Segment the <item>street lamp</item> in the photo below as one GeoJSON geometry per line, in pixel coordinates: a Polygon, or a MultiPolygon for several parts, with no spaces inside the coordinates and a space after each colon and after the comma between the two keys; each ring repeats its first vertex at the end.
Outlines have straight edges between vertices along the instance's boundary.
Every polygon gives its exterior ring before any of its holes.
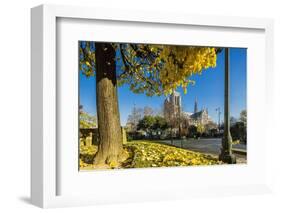
{"type": "Polygon", "coordinates": [[[230,112],[229,97],[230,85],[229,78],[230,80],[229,69],[229,61],[230,63],[229,56],[229,48],[225,48],[225,77],[224,106],[224,132],[222,141],[222,145],[221,152],[219,156],[219,160],[229,164],[234,164],[236,163],[236,159],[235,155],[232,154],[232,139],[230,131],[230,112]]]}

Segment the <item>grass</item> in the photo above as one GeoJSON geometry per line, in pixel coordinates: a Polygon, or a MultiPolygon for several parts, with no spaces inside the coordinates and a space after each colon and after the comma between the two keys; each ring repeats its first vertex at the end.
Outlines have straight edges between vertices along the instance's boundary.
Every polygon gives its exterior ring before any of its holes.
{"type": "MultiPolygon", "coordinates": [[[[212,156],[172,146],[168,145],[150,142],[150,141],[143,140],[141,141],[134,141],[124,144],[124,148],[129,157],[117,168],[136,168],[159,167],[166,167],[185,166],[208,165],[212,165],[223,164],[218,159],[212,156]]],[[[97,151],[97,146],[87,144],[85,147],[82,143],[80,146],[80,169],[85,170],[94,169],[92,164],[94,155],[97,151]]]]}

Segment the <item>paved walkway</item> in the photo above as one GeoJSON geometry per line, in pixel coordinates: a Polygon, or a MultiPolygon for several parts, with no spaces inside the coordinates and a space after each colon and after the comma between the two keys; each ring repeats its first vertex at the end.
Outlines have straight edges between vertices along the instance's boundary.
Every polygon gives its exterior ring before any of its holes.
{"type": "MultiPolygon", "coordinates": [[[[193,139],[173,140],[173,144],[170,140],[161,140],[158,142],[169,144],[186,149],[203,153],[207,154],[216,155],[218,156],[220,152],[222,146],[221,143],[221,138],[210,138],[204,139],[206,138],[202,139],[193,139]]],[[[235,154],[239,162],[246,162],[246,157],[245,155],[235,154]]],[[[246,145],[244,144],[236,144],[238,145],[233,145],[233,148],[244,150],[246,151],[246,145]]]]}

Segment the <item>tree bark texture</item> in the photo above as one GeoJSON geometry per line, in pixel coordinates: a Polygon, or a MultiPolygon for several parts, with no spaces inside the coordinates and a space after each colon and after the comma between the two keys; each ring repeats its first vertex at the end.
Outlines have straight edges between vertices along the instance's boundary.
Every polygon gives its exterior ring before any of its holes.
{"type": "Polygon", "coordinates": [[[108,165],[111,167],[115,167],[117,166],[123,151],[122,144],[122,137],[120,121],[119,109],[118,105],[117,84],[116,74],[115,51],[114,47],[109,43],[95,43],[96,61],[96,94],[97,116],[98,120],[99,144],[98,151],[94,159],[94,164],[99,165],[108,165]]]}

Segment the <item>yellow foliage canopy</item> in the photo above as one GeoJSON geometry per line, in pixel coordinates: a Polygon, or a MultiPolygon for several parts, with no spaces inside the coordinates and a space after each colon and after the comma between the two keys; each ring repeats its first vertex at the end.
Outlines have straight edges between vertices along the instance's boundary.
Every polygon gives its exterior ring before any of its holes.
{"type": "Polygon", "coordinates": [[[164,46],[160,54],[160,58],[164,61],[164,65],[160,72],[160,79],[165,94],[166,93],[170,93],[174,90],[179,86],[183,88],[185,93],[189,83],[193,83],[188,79],[194,74],[201,74],[202,70],[207,68],[216,66],[216,52],[215,48],[201,47],[195,47],[173,46],[164,46]]]}
{"type": "MultiPolygon", "coordinates": [[[[190,80],[190,77],[195,74],[201,74],[204,69],[216,66],[217,53],[217,49],[212,47],[199,47],[185,46],[163,45],[135,44],[120,44],[114,43],[113,45],[116,51],[116,63],[122,69],[117,69],[118,79],[118,85],[129,84],[132,91],[136,93],[144,93],[149,96],[155,95],[170,94],[178,87],[182,87],[185,93],[189,84],[194,82],[190,80]]],[[[95,63],[93,42],[88,42],[84,43],[80,43],[80,68],[86,75],[91,76],[95,70],[95,63]]]]}

